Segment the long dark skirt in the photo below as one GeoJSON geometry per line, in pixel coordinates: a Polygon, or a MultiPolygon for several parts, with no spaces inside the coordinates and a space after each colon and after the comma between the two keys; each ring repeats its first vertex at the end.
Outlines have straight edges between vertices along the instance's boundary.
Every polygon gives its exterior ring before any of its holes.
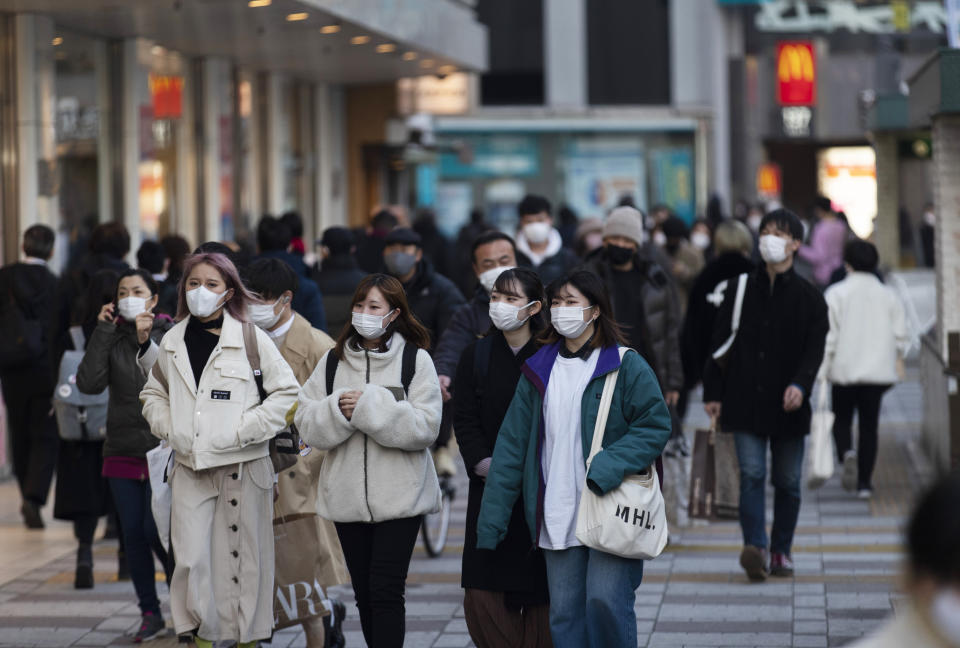
{"type": "Polygon", "coordinates": [[[57,465],[54,511],[54,518],[65,520],[74,520],[85,517],[98,517],[107,514],[109,493],[107,481],[102,475],[102,461],[103,442],[61,441],[57,465]]]}

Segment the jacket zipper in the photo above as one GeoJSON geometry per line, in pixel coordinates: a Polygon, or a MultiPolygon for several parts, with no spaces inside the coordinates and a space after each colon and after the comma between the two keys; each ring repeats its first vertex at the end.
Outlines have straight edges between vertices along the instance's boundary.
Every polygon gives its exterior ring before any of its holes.
{"type": "MultiPolygon", "coordinates": [[[[363,451],[364,471],[364,492],[365,500],[371,522],[373,522],[374,518],[369,500],[368,479],[368,462],[367,458],[368,454],[368,438],[366,434],[364,434],[364,447],[363,451]]],[[[365,349],[366,371],[365,384],[369,384],[370,380],[370,364],[369,351],[365,349]]]]}

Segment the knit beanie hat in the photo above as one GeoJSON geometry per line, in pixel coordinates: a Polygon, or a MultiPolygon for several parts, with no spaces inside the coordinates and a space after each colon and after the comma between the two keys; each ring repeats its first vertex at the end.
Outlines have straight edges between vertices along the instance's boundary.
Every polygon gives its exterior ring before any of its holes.
{"type": "Polygon", "coordinates": [[[642,213],[634,207],[626,206],[621,206],[612,210],[605,221],[603,229],[603,237],[620,236],[631,239],[639,246],[643,245],[645,238],[642,213]]]}

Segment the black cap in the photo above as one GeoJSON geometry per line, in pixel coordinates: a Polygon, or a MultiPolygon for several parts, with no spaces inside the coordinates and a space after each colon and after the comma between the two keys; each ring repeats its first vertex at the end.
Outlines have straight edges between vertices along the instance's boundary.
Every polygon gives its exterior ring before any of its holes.
{"type": "Polygon", "coordinates": [[[421,236],[413,230],[409,228],[398,228],[393,230],[386,236],[385,243],[386,246],[397,244],[421,246],[422,240],[421,236]]]}
{"type": "Polygon", "coordinates": [[[353,234],[349,229],[342,227],[330,227],[324,231],[322,238],[318,242],[329,249],[331,254],[342,254],[349,253],[352,246],[356,244],[353,234]]]}

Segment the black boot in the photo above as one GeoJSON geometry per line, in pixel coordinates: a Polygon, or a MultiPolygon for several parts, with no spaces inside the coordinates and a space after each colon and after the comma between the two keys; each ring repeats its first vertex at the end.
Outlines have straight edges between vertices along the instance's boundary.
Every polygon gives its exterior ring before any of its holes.
{"type": "Polygon", "coordinates": [[[339,599],[331,599],[333,609],[330,615],[323,618],[325,637],[325,648],[344,648],[346,644],[342,626],[346,613],[345,605],[339,599]]]}
{"type": "Polygon", "coordinates": [[[43,529],[45,525],[40,513],[40,506],[36,503],[30,500],[24,500],[21,507],[21,513],[23,517],[26,528],[31,529],[43,529]]]}
{"type": "Polygon", "coordinates": [[[92,545],[88,543],[81,543],[78,548],[76,569],[75,576],[75,589],[91,589],[94,587],[93,566],[92,545]]]}

